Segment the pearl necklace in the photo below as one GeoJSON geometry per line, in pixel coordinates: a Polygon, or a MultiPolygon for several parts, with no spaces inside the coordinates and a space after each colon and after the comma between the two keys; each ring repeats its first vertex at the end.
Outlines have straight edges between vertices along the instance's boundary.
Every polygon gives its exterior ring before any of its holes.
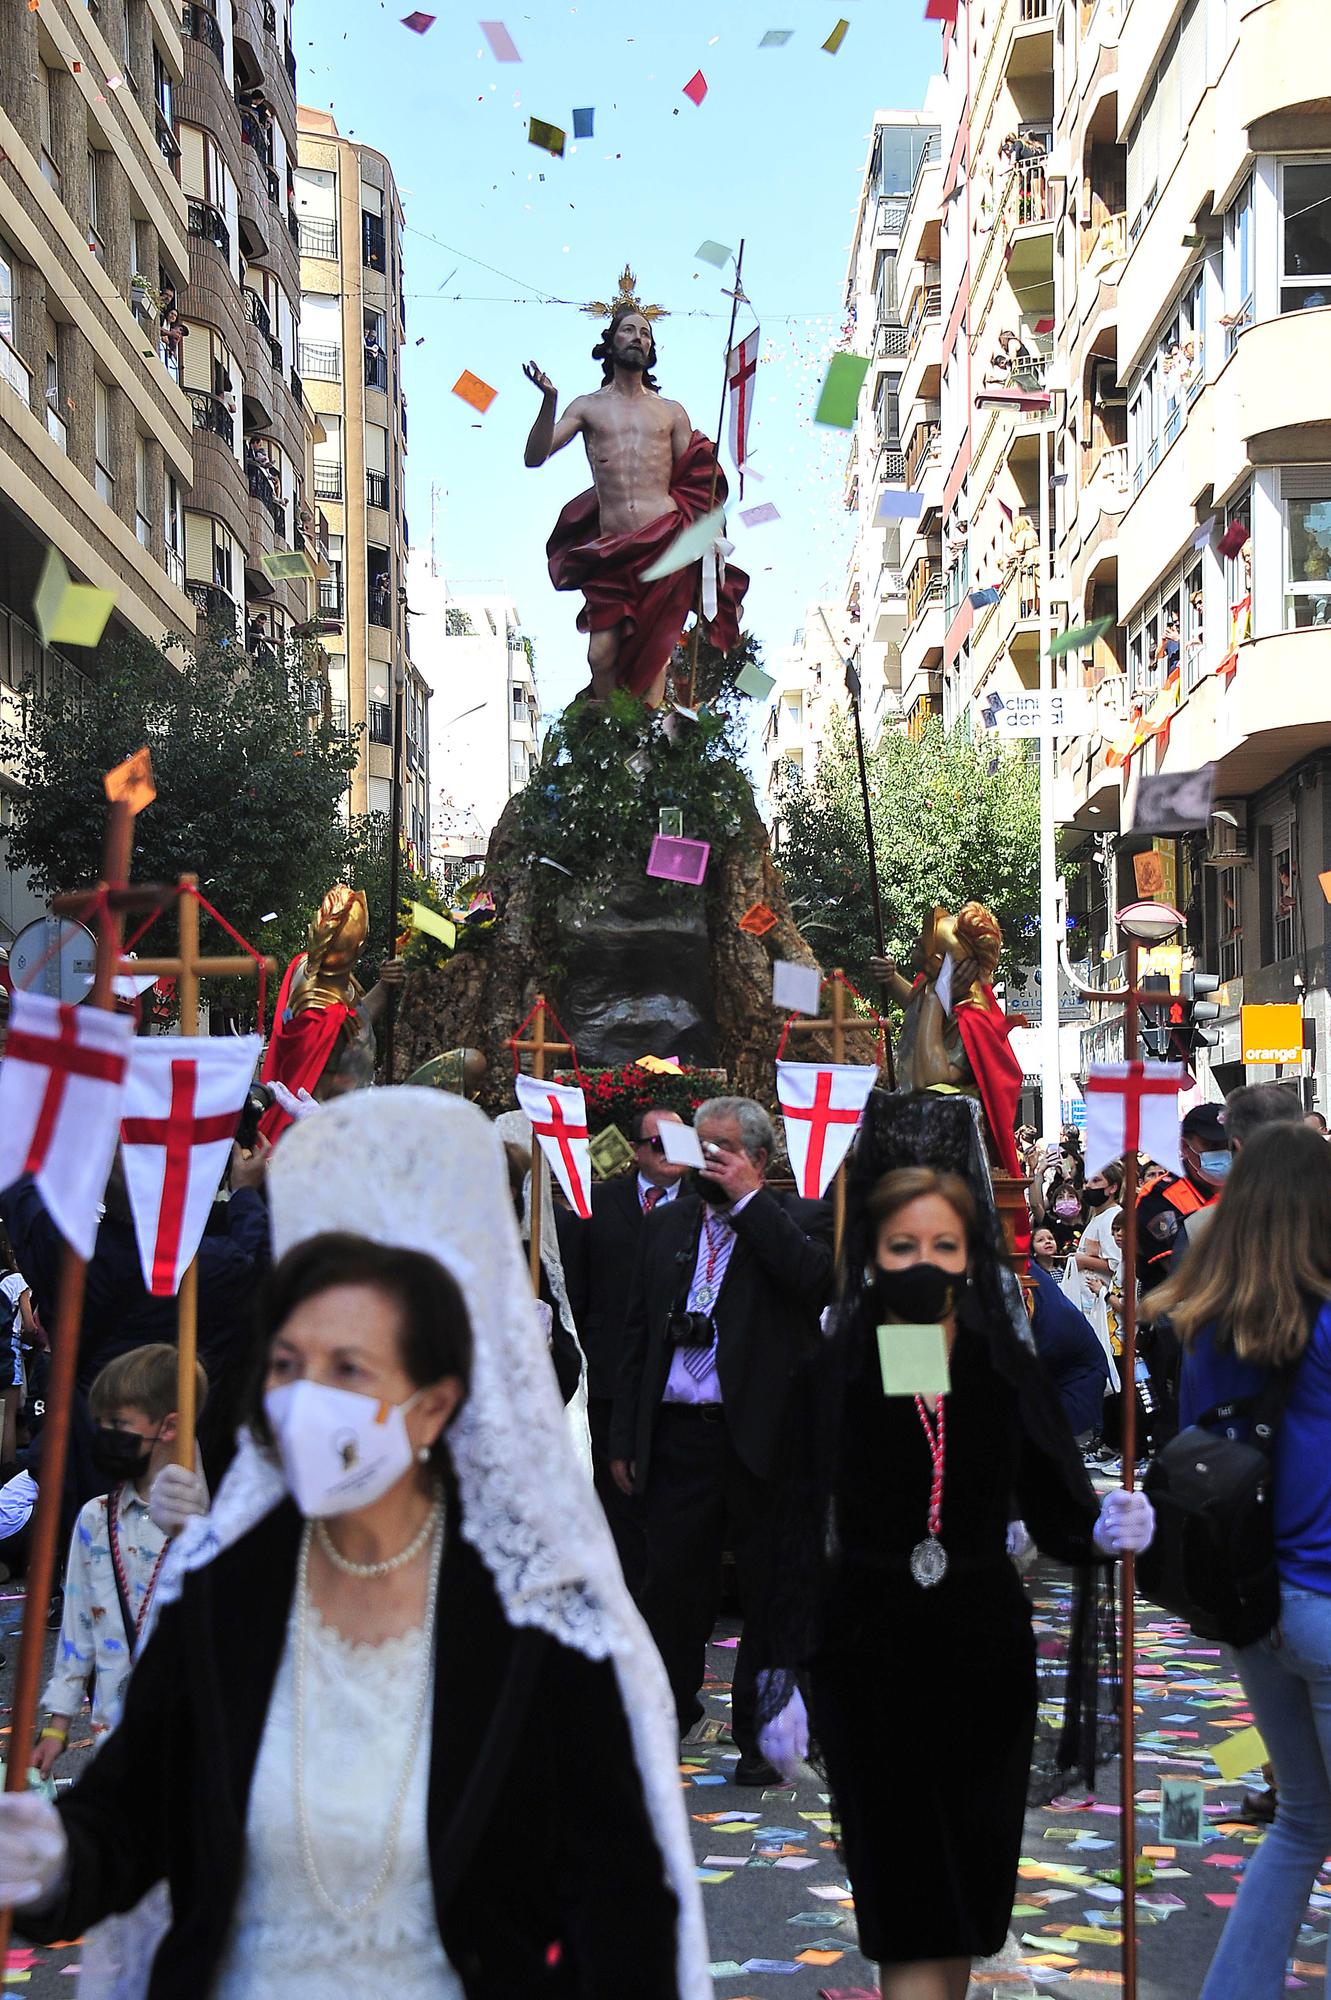
{"type": "Polygon", "coordinates": [[[368,1564],[360,1564],[342,1555],[337,1549],[322,1518],[314,1522],[314,1533],[322,1552],[332,1566],[345,1575],[366,1579],[381,1577],[409,1564],[419,1555],[434,1532],[437,1506],[441,1504],[436,1499],[420,1528],[407,1545],[392,1557],[368,1564]]]}
{"type": "MultiPolygon", "coordinates": [[[[378,1869],[363,1895],[351,1904],[339,1903],[329,1892],[319,1874],[311,1837],[305,1783],[306,1665],[310,1606],[308,1568],[315,1523],[306,1522],[298,1561],[294,1671],[293,1675],[294,1801],[301,1861],[314,1895],[328,1916],[343,1922],[359,1922],[383,1896],[395,1864],[403,1814],[433,1681],[433,1635],[444,1535],[444,1504],[438,1497],[424,1526],[434,1538],[424,1620],[422,1656],[416,1700],[407,1736],[407,1751],[390,1810],[383,1853],[378,1869]]],[[[406,1552],[393,1560],[391,1567],[406,1559],[406,1552]]]]}

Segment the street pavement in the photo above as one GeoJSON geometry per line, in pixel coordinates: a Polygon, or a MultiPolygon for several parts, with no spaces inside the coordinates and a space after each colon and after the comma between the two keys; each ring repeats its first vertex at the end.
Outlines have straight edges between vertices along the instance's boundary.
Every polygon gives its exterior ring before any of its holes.
{"type": "MultiPolygon", "coordinates": [[[[680,1763],[706,1909],[717,2000],[861,2000],[876,1990],[872,1969],[858,1953],[853,1911],[834,1839],[828,1795],[812,1771],[795,1787],[756,1792],[731,1783],[735,1752],[725,1734],[736,1627],[723,1623],[711,1650],[703,1732],[715,1739],[688,1745],[680,1763]]],[[[1219,1649],[1196,1641],[1179,1622],[1139,1604],[1137,1801],[1140,1843],[1153,1863],[1153,1880],[1139,1892],[1141,2000],[1194,2000],[1258,1831],[1229,1817],[1241,1801],[1244,1779],[1222,1780],[1210,1753],[1252,1723],[1240,1689],[1219,1649]],[[1165,1775],[1198,1780],[1206,1787],[1205,1844],[1182,1847],[1158,1840],[1159,1782],[1165,1775]]],[[[1093,1798],[1078,1794],[1028,1815],[1019,1893],[1007,1950],[972,1981],[971,2000],[1019,2000],[1120,1988],[1119,1891],[1099,1876],[1117,1862],[1118,1767],[1108,1766],[1093,1798]]],[[[4,1990],[39,2000],[67,2000],[80,1954],[75,1943],[47,1951],[12,1948],[4,1990]]],[[[1331,1886],[1331,1867],[1325,1868],[1298,1944],[1287,1991],[1316,1988],[1324,1973],[1331,1886]]],[[[1043,1652],[1056,1650],[1067,1588],[1039,1568],[1028,1581],[1043,1652]]],[[[0,1702],[10,1702],[22,1600],[12,1584],[0,1588],[0,1643],[10,1662],[0,1675],[0,1702]]],[[[912,1800],[889,1788],[881,1808],[899,1821],[903,1845],[911,1841],[912,1800]]],[[[76,1747],[61,1761],[58,1777],[72,1776],[88,1753],[76,1747]]],[[[976,1633],[976,1701],[983,1704],[983,1634],[976,1633]]],[[[625,1966],[625,1994],[633,1991],[633,1967],[625,1966]]]]}

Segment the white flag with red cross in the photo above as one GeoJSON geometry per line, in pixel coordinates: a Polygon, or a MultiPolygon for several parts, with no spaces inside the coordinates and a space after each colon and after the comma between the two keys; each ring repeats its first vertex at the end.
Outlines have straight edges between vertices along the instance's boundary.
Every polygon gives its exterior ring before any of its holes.
{"type": "Polygon", "coordinates": [[[742,498],[745,465],[749,456],[750,433],[760,351],[760,329],[756,324],[749,334],[727,353],[727,378],[729,418],[729,442],[732,461],[740,476],[742,498]]]}
{"type": "Polygon", "coordinates": [[[1095,1172],[1129,1152],[1144,1153],[1159,1164],[1181,1175],[1179,1094],[1188,1080],[1184,1065],[1136,1062],[1096,1065],[1089,1070],[1085,1090],[1086,1113],[1085,1156],[1089,1171],[1095,1172]]]}
{"type": "Polygon", "coordinates": [[[145,1282],[154,1296],[174,1296],[199,1246],[229,1155],[235,1129],[263,1047],[259,1035],[231,1038],[158,1037],[134,1041],[120,1131],[126,1183],[145,1282]]]}
{"type": "Polygon", "coordinates": [[[560,1184],[578,1216],[586,1220],[590,1215],[591,1164],[585,1099],[582,1089],[520,1074],[515,1079],[515,1094],[560,1184]]]}
{"type": "Polygon", "coordinates": [[[134,1024],[131,1017],[18,990],[12,991],[9,1033],[0,1070],[0,1189],[26,1174],[34,1175],[40,1196],[62,1235],[84,1260],[93,1255],[103,1193],[113,1161],[134,1024]]]}
{"type": "Polygon", "coordinates": [[[777,1093],[784,1117],[786,1148],[799,1193],[807,1199],[820,1199],[848,1152],[879,1073],[875,1065],[833,1065],[778,1061],[776,1065],[777,1093]]]}

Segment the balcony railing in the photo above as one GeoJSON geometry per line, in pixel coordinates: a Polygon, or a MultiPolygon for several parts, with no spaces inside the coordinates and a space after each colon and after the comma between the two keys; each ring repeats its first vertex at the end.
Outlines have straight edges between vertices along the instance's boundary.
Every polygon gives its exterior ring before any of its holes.
{"type": "Polygon", "coordinates": [[[909,195],[879,195],[875,221],[875,234],[900,236],[909,205],[909,195]]]}
{"type": "Polygon", "coordinates": [[[341,350],[335,343],[299,341],[298,346],[298,365],[301,376],[312,380],[339,381],[341,377],[341,350]]]}
{"type": "Polygon", "coordinates": [[[251,288],[245,287],[243,291],[244,307],[246,316],[259,330],[265,339],[271,339],[272,332],[270,315],[266,303],[260,295],[251,288]]]}
{"type": "Polygon", "coordinates": [[[927,324],[941,319],[942,303],[942,285],[935,284],[924,287],[916,296],[907,319],[905,330],[908,350],[913,353],[927,324]]]}
{"type": "Polygon", "coordinates": [[[386,510],[389,504],[389,488],[387,475],[373,471],[366,471],[366,497],[368,505],[386,510]]]}
{"type": "Polygon", "coordinates": [[[211,242],[229,262],[230,256],[230,238],[229,229],[223,214],[212,204],[200,199],[190,198],[188,204],[187,228],[190,235],[211,242]]]}
{"type": "Polygon", "coordinates": [[[339,464],[315,459],[313,467],[313,489],[315,498],[333,501],[341,501],[343,492],[342,468],[339,464]]]}
{"type": "Polygon", "coordinates": [[[905,357],[907,350],[907,337],[905,328],[896,319],[880,319],[876,325],[873,355],[875,361],[905,357]]]}
{"type": "Polygon", "coordinates": [[[183,33],[206,46],[222,66],[225,62],[225,45],[222,30],[215,16],[206,5],[192,4],[187,0],[182,11],[183,33]]]}
{"type": "Polygon", "coordinates": [[[171,121],[160,105],[155,105],[155,131],[159,151],[170,166],[174,176],[178,180],[180,176],[180,148],[175,136],[171,121]]]}
{"type": "Polygon", "coordinates": [[[341,617],[343,609],[342,584],[340,574],[336,574],[332,577],[320,579],[318,583],[318,608],[321,614],[341,617]]]}
{"type": "Polygon", "coordinates": [[[296,61],[293,48],[289,38],[285,42],[284,58],[285,65],[292,90],[296,91],[296,80],[297,74],[296,61]]]}
{"type": "Polygon", "coordinates": [[[277,336],[270,334],[268,340],[271,366],[275,374],[281,375],[285,368],[285,357],[281,341],[277,336]]]}
{"type": "Polygon", "coordinates": [[[392,708],[386,703],[371,701],[368,705],[368,732],[370,742],[385,745],[392,745],[392,708]]]}
{"type": "Polygon", "coordinates": [[[905,456],[905,475],[907,484],[913,487],[917,484],[922,472],[937,456],[941,434],[941,420],[932,419],[916,425],[910,436],[905,456]]]}
{"type": "Polygon", "coordinates": [[[942,579],[940,571],[927,561],[921,561],[914,567],[907,590],[907,622],[912,625],[925,607],[932,603],[942,601],[942,579]]]}
{"type": "Polygon", "coordinates": [[[364,373],[365,385],[386,393],[388,386],[388,363],[386,354],[381,350],[373,352],[366,348],[364,356],[364,373]]]}
{"type": "Polygon", "coordinates": [[[326,218],[312,217],[297,217],[297,240],[301,254],[335,261],[337,254],[337,231],[335,221],[326,218]]]}
{"type": "Polygon", "coordinates": [[[899,484],[905,477],[905,457],[899,446],[889,443],[879,443],[874,471],[875,481],[885,484],[899,484]]]}
{"type": "Polygon", "coordinates": [[[280,178],[275,169],[270,165],[267,169],[267,190],[270,204],[280,208],[282,199],[282,187],[280,178]]]}
{"type": "Polygon", "coordinates": [[[234,449],[235,428],[233,415],[225,406],[219,397],[206,390],[190,389],[188,393],[193,411],[193,428],[210,432],[222,439],[227,446],[234,449]]]}
{"type": "Polygon", "coordinates": [[[386,254],[386,236],[383,218],[363,210],[362,219],[362,264],[382,274],[386,274],[387,267],[386,254]]]}
{"type": "Polygon", "coordinates": [[[263,24],[266,33],[276,38],[277,20],[274,0],[263,0],[263,24]]]}
{"type": "Polygon", "coordinates": [[[297,366],[293,364],[290,371],[290,386],[292,395],[298,405],[303,402],[304,394],[304,389],[302,377],[297,366]]]}
{"type": "Polygon", "coordinates": [[[1051,0],[1020,0],[1019,13],[1019,21],[1021,25],[1028,25],[1047,21],[1051,18],[1052,10],[1051,0]]]}
{"type": "Polygon", "coordinates": [[[216,584],[190,580],[185,583],[186,594],[208,623],[225,625],[234,631],[236,627],[236,606],[227,592],[216,584]]]}
{"type": "Polygon", "coordinates": [[[240,114],[242,141],[252,149],[266,168],[272,168],[272,146],[267,127],[257,111],[249,107],[241,107],[240,114]]]}

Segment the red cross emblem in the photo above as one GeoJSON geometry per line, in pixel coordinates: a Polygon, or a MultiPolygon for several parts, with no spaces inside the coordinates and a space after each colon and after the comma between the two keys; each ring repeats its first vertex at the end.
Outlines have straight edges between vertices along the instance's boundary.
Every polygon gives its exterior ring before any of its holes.
{"type": "Polygon", "coordinates": [[[176,1268],[189,1181],[192,1148],[233,1138],[239,1118],[239,1111],[195,1118],[197,1065],[186,1057],[171,1061],[172,1088],[169,1114],[164,1118],[133,1117],[122,1120],[121,1139],[127,1145],[162,1146],[165,1150],[165,1166],[150,1289],[153,1296],[169,1296],[176,1290],[176,1268]]]}
{"type": "Polygon", "coordinates": [[[1172,1073],[1162,1076],[1149,1072],[1141,1060],[1128,1062],[1126,1075],[1122,1078],[1098,1075],[1094,1071],[1088,1076],[1086,1090],[1088,1094],[1123,1096],[1125,1111],[1123,1153],[1135,1153],[1140,1149],[1142,1104],[1149,1097],[1177,1097],[1179,1085],[1177,1075],[1172,1073]]]}
{"type": "Polygon", "coordinates": [[[122,1082],[126,1067],[126,1056],[82,1045],[78,1038],[78,1009],[70,1003],[59,1006],[59,1034],[53,1038],[24,1029],[14,1029],[7,1039],[6,1054],[11,1060],[48,1068],[50,1075],[23,1169],[29,1175],[41,1171],[54,1133],[70,1076],[79,1076],[114,1084],[122,1082]]]}
{"type": "Polygon", "coordinates": [[[826,1071],[817,1076],[813,1106],[802,1108],[782,1103],[783,1117],[810,1121],[809,1144],[805,1167],[803,1193],[809,1198],[818,1198],[822,1164],[828,1129],[835,1124],[858,1124],[861,1114],[859,1109],[833,1107],[831,1102],[832,1076],[826,1071]]]}
{"type": "Polygon", "coordinates": [[[557,1143],[573,1194],[576,1211],[580,1218],[587,1219],[590,1213],[572,1146],[572,1140],[588,1139],[587,1125],[574,1126],[567,1123],[562,1103],[553,1097],[548,1104],[551,1123],[543,1124],[533,1121],[532,1129],[536,1136],[553,1138],[557,1143]]]}

